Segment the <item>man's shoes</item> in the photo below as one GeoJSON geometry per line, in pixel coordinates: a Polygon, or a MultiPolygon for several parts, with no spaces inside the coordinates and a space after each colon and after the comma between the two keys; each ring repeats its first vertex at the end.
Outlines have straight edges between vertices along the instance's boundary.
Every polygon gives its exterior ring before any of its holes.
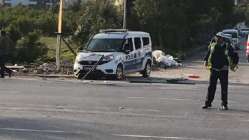
{"type": "Polygon", "coordinates": [[[210,105],[206,105],[202,106],[202,109],[207,109],[211,107],[212,107],[211,103],[210,105]]]}
{"type": "Polygon", "coordinates": [[[220,110],[228,110],[228,106],[226,105],[221,105],[220,110]]]}

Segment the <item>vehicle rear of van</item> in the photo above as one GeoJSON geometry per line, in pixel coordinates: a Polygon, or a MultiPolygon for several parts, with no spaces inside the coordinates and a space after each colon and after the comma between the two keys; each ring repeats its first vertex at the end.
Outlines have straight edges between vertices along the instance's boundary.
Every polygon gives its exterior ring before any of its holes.
{"type": "Polygon", "coordinates": [[[232,37],[232,44],[236,47],[234,48],[239,49],[240,45],[239,40],[239,34],[238,30],[232,29],[229,29],[221,31],[225,34],[230,34],[232,37]]]}
{"type": "Polygon", "coordinates": [[[246,56],[249,63],[249,34],[248,37],[246,45],[246,56]]]}

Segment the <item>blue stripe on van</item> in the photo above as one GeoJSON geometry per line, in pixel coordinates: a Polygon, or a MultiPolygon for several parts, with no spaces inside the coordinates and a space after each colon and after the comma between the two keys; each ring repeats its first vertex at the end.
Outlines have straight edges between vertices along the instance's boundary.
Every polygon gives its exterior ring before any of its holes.
{"type": "Polygon", "coordinates": [[[138,69],[142,67],[143,63],[145,58],[150,57],[151,59],[152,55],[152,52],[149,52],[145,54],[145,57],[136,59],[126,62],[125,63],[125,70],[127,70],[138,69]]]}

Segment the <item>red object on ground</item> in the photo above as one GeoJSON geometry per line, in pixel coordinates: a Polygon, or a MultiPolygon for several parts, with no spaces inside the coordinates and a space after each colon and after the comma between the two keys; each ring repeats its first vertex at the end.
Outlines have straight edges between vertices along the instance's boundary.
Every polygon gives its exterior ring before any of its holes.
{"type": "Polygon", "coordinates": [[[197,75],[190,75],[187,77],[194,79],[199,79],[201,77],[197,75]]]}
{"type": "Polygon", "coordinates": [[[246,55],[249,56],[249,34],[248,36],[247,42],[246,45],[247,43],[246,48],[246,55]]]}

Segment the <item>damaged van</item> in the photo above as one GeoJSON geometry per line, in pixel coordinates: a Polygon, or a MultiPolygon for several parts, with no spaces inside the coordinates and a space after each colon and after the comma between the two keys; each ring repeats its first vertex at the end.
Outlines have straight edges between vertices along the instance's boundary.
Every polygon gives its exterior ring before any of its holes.
{"type": "Polygon", "coordinates": [[[96,77],[109,76],[115,77],[116,79],[121,80],[125,77],[125,74],[129,73],[140,72],[143,77],[149,77],[151,72],[152,60],[152,43],[151,39],[150,34],[145,32],[131,31],[120,29],[109,29],[107,30],[102,30],[91,38],[88,43],[78,54],[75,61],[74,66],[74,75],[79,79],[81,79],[87,75],[91,75],[96,77]]]}

